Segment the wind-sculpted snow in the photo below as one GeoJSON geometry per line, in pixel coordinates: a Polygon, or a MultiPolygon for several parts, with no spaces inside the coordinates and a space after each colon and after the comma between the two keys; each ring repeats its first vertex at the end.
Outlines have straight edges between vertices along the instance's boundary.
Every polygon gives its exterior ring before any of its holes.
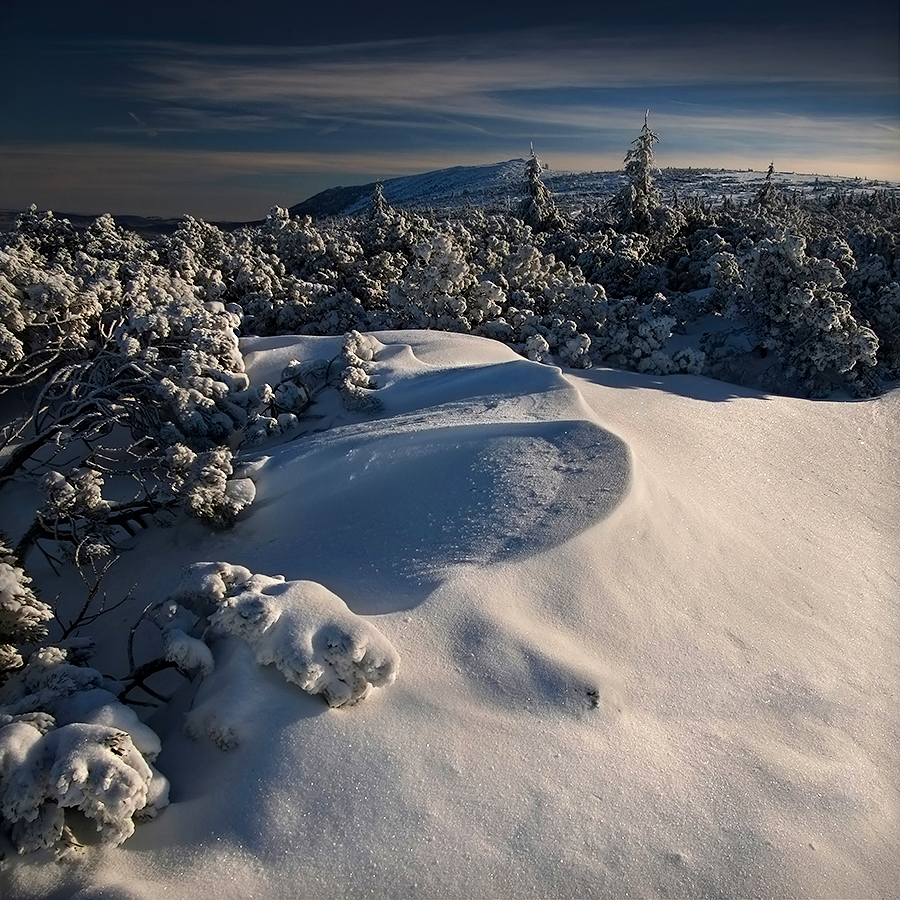
{"type": "MultiPolygon", "coordinates": [[[[171,804],[115,853],[87,848],[88,866],[61,867],[32,856],[0,867],[0,896],[49,900],[109,896],[217,900],[343,897],[894,897],[900,880],[897,776],[896,623],[898,471],[894,436],[900,393],[854,404],[791,400],[688,375],[666,378],[598,369],[578,375],[520,361],[498,344],[463,335],[381,333],[371,363],[380,414],[349,411],[331,391],[310,407],[303,431],[248,447],[238,454],[259,492],[229,531],[210,533],[192,519],[146,535],[124,569],[110,571],[110,594],[139,580],[150,601],[172,592],[182,566],[202,559],[232,561],[194,569],[193,615],[172,617],[166,657],[208,675],[185,688],[150,722],[162,741],[158,765],[172,780],[171,804]],[[332,711],[257,657],[259,647],[288,648],[280,639],[251,645],[231,629],[257,634],[257,613],[287,615],[314,648],[337,628],[375,627],[403,661],[395,682],[346,711],[332,711]],[[622,501],[615,507],[612,471],[591,481],[606,446],[622,455],[622,501]],[[343,599],[295,588],[299,579],[314,579],[343,599]],[[225,606],[228,634],[203,628],[225,606]],[[244,589],[256,572],[285,575],[244,589]],[[627,443],[601,436],[603,422],[627,443]]],[[[269,381],[293,359],[333,358],[340,338],[272,338],[246,345],[252,381],[269,381]]],[[[124,731],[147,760],[153,737],[110,717],[95,673],[59,670],[84,695],[78,716],[91,715],[90,772],[107,770],[95,729],[124,731]]],[[[8,723],[7,758],[13,765],[39,737],[34,719],[8,723]]],[[[74,804],[100,797],[91,775],[74,804]]],[[[44,689],[33,672],[16,702],[44,689]]]]}
{"type": "MultiPolygon", "coordinates": [[[[379,611],[410,604],[451,565],[482,565],[541,552],[560,544],[606,517],[618,504],[629,485],[629,454],[625,443],[601,427],[558,369],[526,361],[509,352],[505,360],[486,365],[449,367],[420,360],[406,335],[396,343],[397,335],[381,335],[382,347],[371,367],[385,414],[378,419],[340,426],[277,449],[255,473],[259,495],[246,530],[271,529],[276,520],[282,532],[300,540],[297,570],[334,585],[347,597],[367,597],[379,611]],[[394,596],[374,600],[365,586],[376,572],[393,584],[394,596]],[[319,568],[337,545],[350,563],[337,572],[319,568]]],[[[420,338],[423,356],[444,338],[429,334],[420,338]]]]}

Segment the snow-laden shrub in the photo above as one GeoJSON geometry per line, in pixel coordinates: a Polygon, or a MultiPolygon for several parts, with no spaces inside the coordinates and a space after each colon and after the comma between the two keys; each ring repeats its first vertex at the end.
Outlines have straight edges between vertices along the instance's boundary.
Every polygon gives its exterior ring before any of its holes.
{"type": "Polygon", "coordinates": [[[381,400],[371,392],[378,387],[372,376],[372,364],[381,345],[375,338],[363,335],[356,331],[351,331],[345,335],[341,349],[342,369],[339,376],[338,390],[346,409],[353,411],[375,413],[382,409],[381,400]]]}
{"type": "Polygon", "coordinates": [[[24,211],[17,217],[12,234],[13,243],[20,247],[29,247],[52,264],[57,263],[64,266],[70,265],[78,249],[80,242],[78,232],[69,220],[57,217],[52,211],[39,211],[33,204],[28,210],[24,211]]]}
{"type": "Polygon", "coordinates": [[[176,444],[167,449],[165,462],[170,486],[175,495],[180,498],[186,513],[216,529],[228,529],[234,524],[238,515],[255,500],[255,486],[250,478],[233,477],[232,454],[228,447],[217,447],[211,450],[196,453],[183,444],[176,444]]]}
{"type": "Polygon", "coordinates": [[[167,261],[171,270],[189,283],[202,283],[210,278],[212,272],[219,270],[226,252],[233,244],[233,238],[214,225],[194,218],[188,215],[184,217],[180,226],[171,236],[166,244],[167,261]]]}
{"type": "Polygon", "coordinates": [[[672,362],[674,366],[674,372],[681,374],[699,375],[704,374],[707,366],[706,354],[702,350],[692,347],[687,347],[679,350],[672,354],[672,362]]]}
{"type": "Polygon", "coordinates": [[[43,506],[38,510],[38,521],[42,524],[45,534],[52,535],[61,543],[65,555],[77,564],[81,565],[109,554],[111,550],[111,536],[108,520],[116,507],[103,497],[104,478],[96,469],[72,469],[66,475],[51,469],[41,481],[45,499],[43,506]]]}
{"type": "Polygon", "coordinates": [[[540,362],[549,362],[551,358],[550,347],[546,339],[540,334],[535,333],[529,336],[526,341],[524,351],[527,358],[533,361],[540,362]]]}
{"type": "Polygon", "coordinates": [[[869,325],[879,338],[878,357],[882,360],[888,371],[888,377],[900,378],[900,282],[892,281],[879,286],[875,292],[858,300],[855,309],[859,309],[859,314],[869,325]]]}
{"type": "MultiPolygon", "coordinates": [[[[334,335],[358,328],[367,329],[370,323],[369,314],[362,304],[349,290],[343,289],[337,291],[323,292],[311,295],[304,311],[305,321],[296,331],[303,334],[334,335]]],[[[287,313],[286,307],[282,313],[282,323],[287,313]]]]}
{"type": "Polygon", "coordinates": [[[251,573],[248,568],[222,563],[198,563],[187,568],[177,589],[148,613],[163,632],[166,659],[172,660],[184,671],[196,671],[205,679],[184,727],[189,735],[210,737],[226,750],[240,742],[246,730],[242,709],[252,701],[253,667],[274,665],[286,679],[308,693],[322,697],[331,707],[350,706],[365,698],[374,687],[386,687],[396,679],[399,663],[397,652],[385,636],[362,617],[353,613],[339,597],[313,581],[292,581],[251,573]]]}
{"type": "Polygon", "coordinates": [[[663,352],[676,320],[659,309],[664,305],[664,298],[660,296],[650,303],[641,303],[636,298],[610,299],[602,304],[600,326],[594,339],[594,351],[597,359],[607,364],[618,365],[655,374],[670,374],[669,363],[664,364],[665,371],[658,370],[663,363],[663,352]]]}
{"type": "Polygon", "coordinates": [[[300,419],[292,413],[282,413],[277,416],[271,416],[263,414],[254,414],[245,426],[243,442],[248,447],[259,445],[272,438],[290,436],[298,432],[300,427],[300,419]]]}
{"type": "MultiPolygon", "coordinates": [[[[587,335],[578,331],[578,326],[574,321],[562,319],[557,316],[550,318],[548,344],[550,348],[554,350],[563,364],[575,368],[591,368],[591,363],[589,352],[591,345],[591,338],[587,335]]],[[[534,341],[531,348],[539,350],[541,345],[534,341]]]]}
{"type": "Polygon", "coordinates": [[[466,293],[477,283],[461,250],[448,234],[437,233],[417,245],[414,249],[415,259],[408,267],[402,280],[391,289],[390,300],[397,312],[414,327],[454,331],[469,331],[471,326],[467,316],[466,293]]]}
{"type": "Polygon", "coordinates": [[[602,285],[610,296],[636,295],[632,285],[645,264],[649,251],[649,241],[640,234],[623,234],[615,237],[612,243],[612,252],[600,268],[596,270],[593,280],[602,285]]]}
{"type": "Polygon", "coordinates": [[[168,803],[168,782],[151,764],[161,748],[157,736],[103,686],[103,677],[97,670],[70,664],[65,650],[46,648],[32,653],[26,665],[10,677],[0,690],[0,817],[19,853],[54,847],[61,853],[79,845],[66,823],[66,810],[75,809],[94,822],[100,842],[120,844],[133,833],[135,820],[152,817],[168,803]]]}
{"type": "Polygon", "coordinates": [[[878,339],[871,329],[859,324],[853,315],[850,303],[842,290],[846,282],[833,261],[806,256],[806,239],[785,233],[779,240],[765,239],[757,243],[741,260],[742,285],[736,287],[725,314],[743,318],[749,325],[758,343],[774,360],[765,377],[769,384],[810,396],[821,396],[842,385],[868,393],[867,370],[877,364],[878,339]]]}
{"type": "Polygon", "coordinates": [[[887,378],[900,376],[900,249],[891,245],[898,240],[889,241],[882,235],[853,235],[857,252],[854,257],[859,263],[851,269],[841,268],[847,280],[844,293],[852,299],[854,317],[868,325],[876,334],[879,340],[878,358],[885,368],[887,378]]]}
{"type": "Polygon", "coordinates": [[[23,662],[19,645],[38,642],[44,639],[47,633],[47,624],[52,618],[52,609],[38,598],[31,587],[31,580],[4,542],[0,541],[0,685],[4,681],[8,672],[21,666],[23,662]]]}
{"type": "Polygon", "coordinates": [[[0,248],[0,337],[4,352],[0,370],[0,388],[26,383],[52,369],[64,357],[77,358],[90,351],[92,339],[103,309],[97,292],[83,289],[83,284],[74,275],[74,260],[66,268],[58,262],[50,263],[32,247],[26,244],[0,248]]]}
{"type": "Polygon", "coordinates": [[[721,253],[733,253],[733,248],[726,236],[722,235],[716,227],[708,226],[697,229],[683,237],[685,243],[677,249],[681,254],[672,267],[672,282],[681,292],[691,292],[711,287],[710,279],[714,264],[710,262],[721,253]]]}

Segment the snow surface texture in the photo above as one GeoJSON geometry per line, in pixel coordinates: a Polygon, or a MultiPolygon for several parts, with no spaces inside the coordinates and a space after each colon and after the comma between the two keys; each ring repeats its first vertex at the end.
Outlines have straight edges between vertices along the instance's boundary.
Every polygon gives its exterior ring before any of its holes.
{"type": "MultiPolygon", "coordinates": [[[[525,361],[508,348],[473,337],[456,336],[464,360],[474,347],[483,355],[475,365],[457,365],[441,340],[426,332],[413,353],[407,332],[378,334],[383,344],[368,365],[380,387],[373,391],[386,412],[375,422],[369,417],[302,438],[302,447],[289,443],[274,448],[254,472],[258,492],[253,514],[246,525],[255,535],[267,531],[303,535],[303,569],[297,573],[333,586],[342,597],[355,598],[359,611],[379,612],[411,606],[422,600],[452,564],[482,565],[540,552],[563,542],[608,515],[620,501],[629,483],[629,459],[626,444],[601,426],[558,368],[525,361]],[[337,546],[352,563],[336,574],[329,560],[337,546]]],[[[270,380],[297,351],[326,358],[337,339],[311,337],[250,339],[243,346],[254,379],[270,380]]],[[[283,571],[281,552],[265,546],[256,569],[283,571]]]]}
{"type": "MultiPolygon", "coordinates": [[[[115,851],[96,850],[78,870],[27,858],[0,871],[0,896],[7,897],[249,898],[392,897],[894,897],[900,878],[900,803],[896,767],[900,725],[897,664],[898,460],[893,430],[900,413],[900,392],[855,404],[778,398],[692,376],[657,377],[599,369],[577,376],[531,365],[496,343],[456,334],[381,334],[373,369],[384,410],[376,420],[351,412],[325,433],[254,448],[257,501],[230,533],[209,534],[193,521],[147,535],[127,574],[152,599],[172,591],[179,567],[206,558],[328,585],[380,630],[403,657],[396,683],[345,713],[332,711],[256,661],[250,645],[226,636],[213,646],[218,668],[200,687],[243,706],[243,741],[228,753],[181,735],[186,700],[149,723],[164,741],[158,764],[172,779],[172,805],[115,851]],[[587,434],[610,446],[603,465],[584,458],[587,434]]],[[[290,359],[334,356],[340,340],[277,338],[246,345],[252,380],[272,380],[290,359]]]]}

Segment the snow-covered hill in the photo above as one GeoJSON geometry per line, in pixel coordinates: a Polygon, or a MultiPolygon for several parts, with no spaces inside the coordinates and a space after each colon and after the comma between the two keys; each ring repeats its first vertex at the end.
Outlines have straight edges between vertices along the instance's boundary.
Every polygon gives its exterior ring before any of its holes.
{"type": "MultiPolygon", "coordinates": [[[[175,591],[183,566],[206,560],[247,567],[252,573],[318,581],[345,601],[307,607],[309,634],[378,631],[400,655],[396,680],[349,709],[331,710],[270,667],[260,668],[237,637],[211,639],[218,668],[201,682],[183,686],[170,707],[150,721],[164,741],[158,764],[172,780],[171,805],[116,851],[89,850],[80,868],[32,855],[0,870],[3,898],[190,900],[350,897],[892,897],[899,882],[900,798],[895,768],[900,719],[896,657],[900,469],[894,439],[900,393],[858,403],[813,402],[769,396],[699,377],[642,375],[599,368],[580,375],[527,361],[499,343],[465,334],[380,332],[372,366],[384,410],[375,417],[314,407],[332,428],[294,441],[278,440],[243,455],[258,496],[231,532],[213,534],[188,518],[140,536],[105,586],[113,597],[133,589],[134,602],[101,620],[99,667],[117,668],[122,640],[102,640],[127,628],[144,604],[175,591]],[[223,751],[209,736],[234,738],[238,745],[223,751]],[[189,709],[197,740],[181,732],[189,709]]],[[[334,355],[340,338],[249,338],[242,345],[252,381],[270,381],[288,360],[334,355]]],[[[295,588],[260,582],[259,606],[295,588]]],[[[281,647],[297,651],[299,631],[281,647]]]]}
{"type": "MultiPolygon", "coordinates": [[[[456,166],[424,173],[386,179],[381,182],[386,200],[399,208],[451,209],[468,206],[503,209],[514,208],[523,197],[525,159],[472,166],[456,166]]],[[[682,199],[697,196],[719,203],[725,197],[737,202],[754,198],[766,179],[764,171],[691,168],[685,169],[669,168],[660,170],[657,181],[667,202],[676,194],[682,199]]],[[[623,173],[619,171],[573,173],[548,169],[543,179],[561,207],[571,211],[607,199],[623,186],[623,173]]],[[[876,190],[900,196],[900,184],[840,176],[788,173],[778,173],[775,178],[778,188],[807,195],[827,195],[835,191],[869,193],[876,190]]],[[[377,181],[360,185],[338,186],[327,189],[291,206],[291,215],[310,215],[317,218],[358,213],[367,208],[377,181]]],[[[119,224],[145,236],[172,234],[182,220],[126,216],[116,216],[119,224]]],[[[86,228],[97,216],[56,211],[58,217],[67,219],[77,228],[86,228]]],[[[12,228],[21,210],[0,210],[0,230],[12,228]]],[[[219,227],[229,230],[252,223],[218,222],[219,227]]]]}
{"type": "MultiPolygon", "coordinates": [[[[481,205],[502,202],[506,196],[515,197],[521,190],[525,160],[517,159],[508,161],[478,166],[458,166],[415,175],[386,179],[383,184],[386,199],[392,204],[402,206],[418,205],[453,206],[469,203],[481,205]]],[[[333,214],[351,214],[365,209],[375,187],[375,182],[363,185],[333,188],[320,193],[290,208],[292,214],[328,215],[333,214]]]]}
{"type": "MultiPolygon", "coordinates": [[[[385,199],[392,205],[403,208],[417,207],[443,209],[468,205],[503,208],[517,205],[523,196],[525,159],[476,166],[457,166],[420,174],[387,179],[382,182],[385,199]]],[[[719,202],[725,197],[737,202],[754,198],[766,180],[766,172],[717,169],[669,169],[660,171],[657,183],[667,201],[676,193],[681,199],[697,196],[719,202]]],[[[550,171],[544,174],[544,181],[562,208],[573,209],[608,198],[623,186],[623,175],[620,171],[575,173],[550,171]]],[[[365,210],[377,183],[331,188],[290,207],[291,214],[319,216],[354,214],[365,210]]],[[[900,194],[900,185],[848,177],[778,173],[774,180],[780,189],[805,194],[827,194],[836,191],[870,192],[877,189],[900,194]]]]}

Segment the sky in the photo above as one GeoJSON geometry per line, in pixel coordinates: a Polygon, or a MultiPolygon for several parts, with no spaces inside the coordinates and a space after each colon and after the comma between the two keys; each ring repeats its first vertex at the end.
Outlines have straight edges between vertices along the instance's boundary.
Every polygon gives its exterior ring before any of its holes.
{"type": "Polygon", "coordinates": [[[356,0],[316,4],[270,0],[146,3],[0,0],[0,209],[49,208],[58,212],[157,215],[240,221],[262,218],[273,205],[290,206],[330,186],[355,184],[457,165],[485,164],[527,156],[530,142],[555,171],[617,170],[648,109],[650,125],[662,138],[656,148],[657,165],[752,169],[839,175],[900,181],[900,81],[898,77],[898,14],[895,0],[799,1],[778,4],[573,0],[539,4],[503,0],[433,3],[356,0]]]}

